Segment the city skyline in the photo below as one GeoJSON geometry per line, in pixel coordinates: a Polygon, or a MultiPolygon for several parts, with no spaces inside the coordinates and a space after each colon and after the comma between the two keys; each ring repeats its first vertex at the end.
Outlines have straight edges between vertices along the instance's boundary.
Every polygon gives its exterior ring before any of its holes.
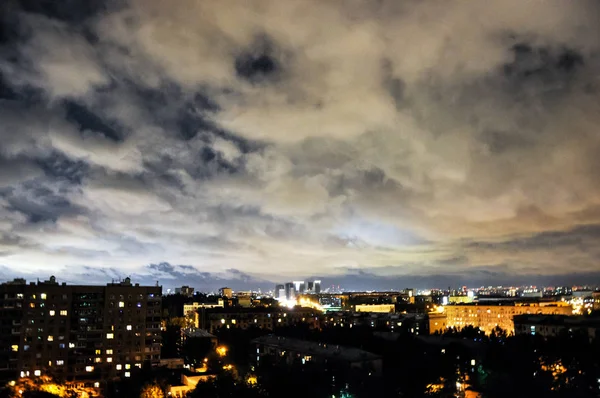
{"type": "Polygon", "coordinates": [[[600,188],[597,154],[600,149],[597,70],[600,66],[598,2],[542,2],[494,1],[478,4],[457,2],[440,4],[392,1],[335,3],[303,1],[224,2],[183,0],[171,5],[159,0],[102,1],[45,3],[8,1],[0,4],[0,280],[46,278],[52,275],[71,284],[131,278],[151,286],[158,280],[164,288],[188,285],[203,289],[257,287],[310,278],[354,289],[424,288],[469,285],[575,285],[600,283],[600,188]]]}

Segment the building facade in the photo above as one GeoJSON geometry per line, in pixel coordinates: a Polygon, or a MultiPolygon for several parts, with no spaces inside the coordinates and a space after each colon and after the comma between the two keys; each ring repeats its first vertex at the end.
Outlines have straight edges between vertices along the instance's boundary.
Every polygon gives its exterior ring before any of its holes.
{"type": "Polygon", "coordinates": [[[219,295],[226,298],[232,298],[233,296],[233,291],[232,289],[227,287],[224,287],[219,289],[219,295]]]}
{"type": "Polygon", "coordinates": [[[366,312],[387,313],[391,313],[395,312],[395,304],[359,304],[355,306],[355,312],[366,312]]]}
{"type": "Polygon", "coordinates": [[[467,305],[448,305],[444,307],[444,312],[446,316],[446,326],[450,328],[463,328],[467,326],[471,326],[479,328],[488,334],[497,327],[499,327],[509,333],[514,333],[514,326],[513,319],[515,315],[530,314],[563,315],[570,315],[574,312],[572,306],[566,304],[561,302],[545,303],[516,303],[504,303],[500,305],[481,305],[477,304],[467,305]]]}
{"type": "Polygon", "coordinates": [[[540,335],[546,337],[555,337],[565,333],[571,333],[578,332],[585,333],[591,341],[600,335],[600,316],[577,316],[555,315],[516,315],[514,319],[515,334],[521,334],[540,335]]]}
{"type": "Polygon", "coordinates": [[[196,313],[198,309],[205,308],[224,308],[224,299],[218,299],[217,303],[201,303],[197,302],[189,303],[183,305],[183,310],[184,316],[194,318],[194,314],[196,313]]]}
{"type": "Polygon", "coordinates": [[[4,379],[13,380],[18,377],[52,375],[68,381],[99,380],[114,377],[130,377],[132,368],[141,368],[143,363],[159,364],[160,358],[161,336],[160,324],[162,287],[158,286],[146,286],[132,285],[128,278],[118,283],[111,283],[105,286],[87,286],[58,284],[52,276],[48,281],[28,284],[21,280],[0,285],[0,308],[2,312],[3,326],[0,332],[1,349],[0,368],[4,379]]]}
{"type": "Polygon", "coordinates": [[[183,286],[181,287],[175,288],[175,294],[180,294],[187,297],[192,297],[194,294],[194,290],[196,290],[192,287],[187,286],[183,286]]]}
{"type": "Polygon", "coordinates": [[[237,328],[246,329],[252,327],[271,330],[277,327],[301,324],[307,324],[312,328],[319,327],[319,313],[313,309],[309,308],[301,308],[297,307],[292,309],[272,308],[245,308],[234,307],[225,309],[216,308],[203,310],[201,315],[196,318],[196,327],[200,328],[212,333],[221,328],[237,328]]]}

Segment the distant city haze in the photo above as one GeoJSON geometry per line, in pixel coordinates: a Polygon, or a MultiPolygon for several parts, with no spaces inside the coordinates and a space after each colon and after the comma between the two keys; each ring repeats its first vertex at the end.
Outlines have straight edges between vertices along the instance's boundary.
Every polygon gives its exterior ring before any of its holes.
{"type": "Polygon", "coordinates": [[[391,0],[364,2],[251,0],[234,2],[180,0],[171,2],[158,0],[23,2],[8,0],[0,3],[0,280],[21,277],[33,281],[55,275],[60,282],[101,285],[129,277],[142,284],[170,289],[187,285],[199,291],[273,289],[278,284],[319,279],[323,290],[334,284],[348,290],[364,290],[503,285],[579,285],[600,283],[600,137],[599,133],[600,2],[494,0],[485,2],[415,2],[391,0]]]}

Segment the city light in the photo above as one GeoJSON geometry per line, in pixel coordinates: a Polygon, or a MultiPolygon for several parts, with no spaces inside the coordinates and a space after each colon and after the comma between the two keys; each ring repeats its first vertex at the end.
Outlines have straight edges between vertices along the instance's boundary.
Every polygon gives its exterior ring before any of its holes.
{"type": "Polygon", "coordinates": [[[227,355],[227,351],[228,351],[227,347],[223,346],[218,346],[216,349],[217,354],[221,357],[223,357],[227,355]]]}
{"type": "Polygon", "coordinates": [[[254,375],[248,375],[246,382],[251,385],[256,385],[258,381],[257,377],[254,375]]]}

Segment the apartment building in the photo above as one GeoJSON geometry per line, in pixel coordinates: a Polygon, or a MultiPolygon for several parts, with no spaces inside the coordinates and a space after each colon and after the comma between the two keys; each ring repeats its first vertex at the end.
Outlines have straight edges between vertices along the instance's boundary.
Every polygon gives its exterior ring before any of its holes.
{"type": "Polygon", "coordinates": [[[514,317],[515,334],[522,334],[539,335],[545,337],[555,337],[562,334],[579,333],[587,334],[590,340],[594,340],[598,336],[600,336],[600,316],[577,316],[555,315],[518,315],[514,317]]]}
{"type": "Polygon", "coordinates": [[[444,312],[446,316],[446,327],[462,328],[468,326],[478,327],[488,335],[494,328],[499,327],[509,333],[514,333],[514,326],[513,319],[515,315],[530,314],[559,315],[570,315],[574,312],[572,306],[562,302],[536,303],[527,303],[509,302],[496,305],[463,304],[461,305],[448,305],[444,307],[444,312]]]}
{"type": "Polygon", "coordinates": [[[319,313],[313,309],[309,308],[295,308],[291,309],[281,308],[250,308],[232,307],[228,308],[217,308],[201,310],[196,319],[196,327],[206,330],[212,334],[221,327],[246,329],[252,327],[272,330],[277,327],[294,325],[303,323],[307,324],[311,327],[319,327],[319,313]]]}
{"type": "Polygon", "coordinates": [[[0,285],[0,376],[4,380],[13,380],[18,377],[50,375],[69,381],[101,380],[114,377],[129,377],[133,369],[142,367],[142,363],[158,364],[160,360],[161,332],[160,325],[162,288],[158,286],[146,286],[132,285],[130,279],[104,286],[91,286],[58,284],[52,276],[48,281],[26,284],[25,280],[20,279],[0,285]]]}

